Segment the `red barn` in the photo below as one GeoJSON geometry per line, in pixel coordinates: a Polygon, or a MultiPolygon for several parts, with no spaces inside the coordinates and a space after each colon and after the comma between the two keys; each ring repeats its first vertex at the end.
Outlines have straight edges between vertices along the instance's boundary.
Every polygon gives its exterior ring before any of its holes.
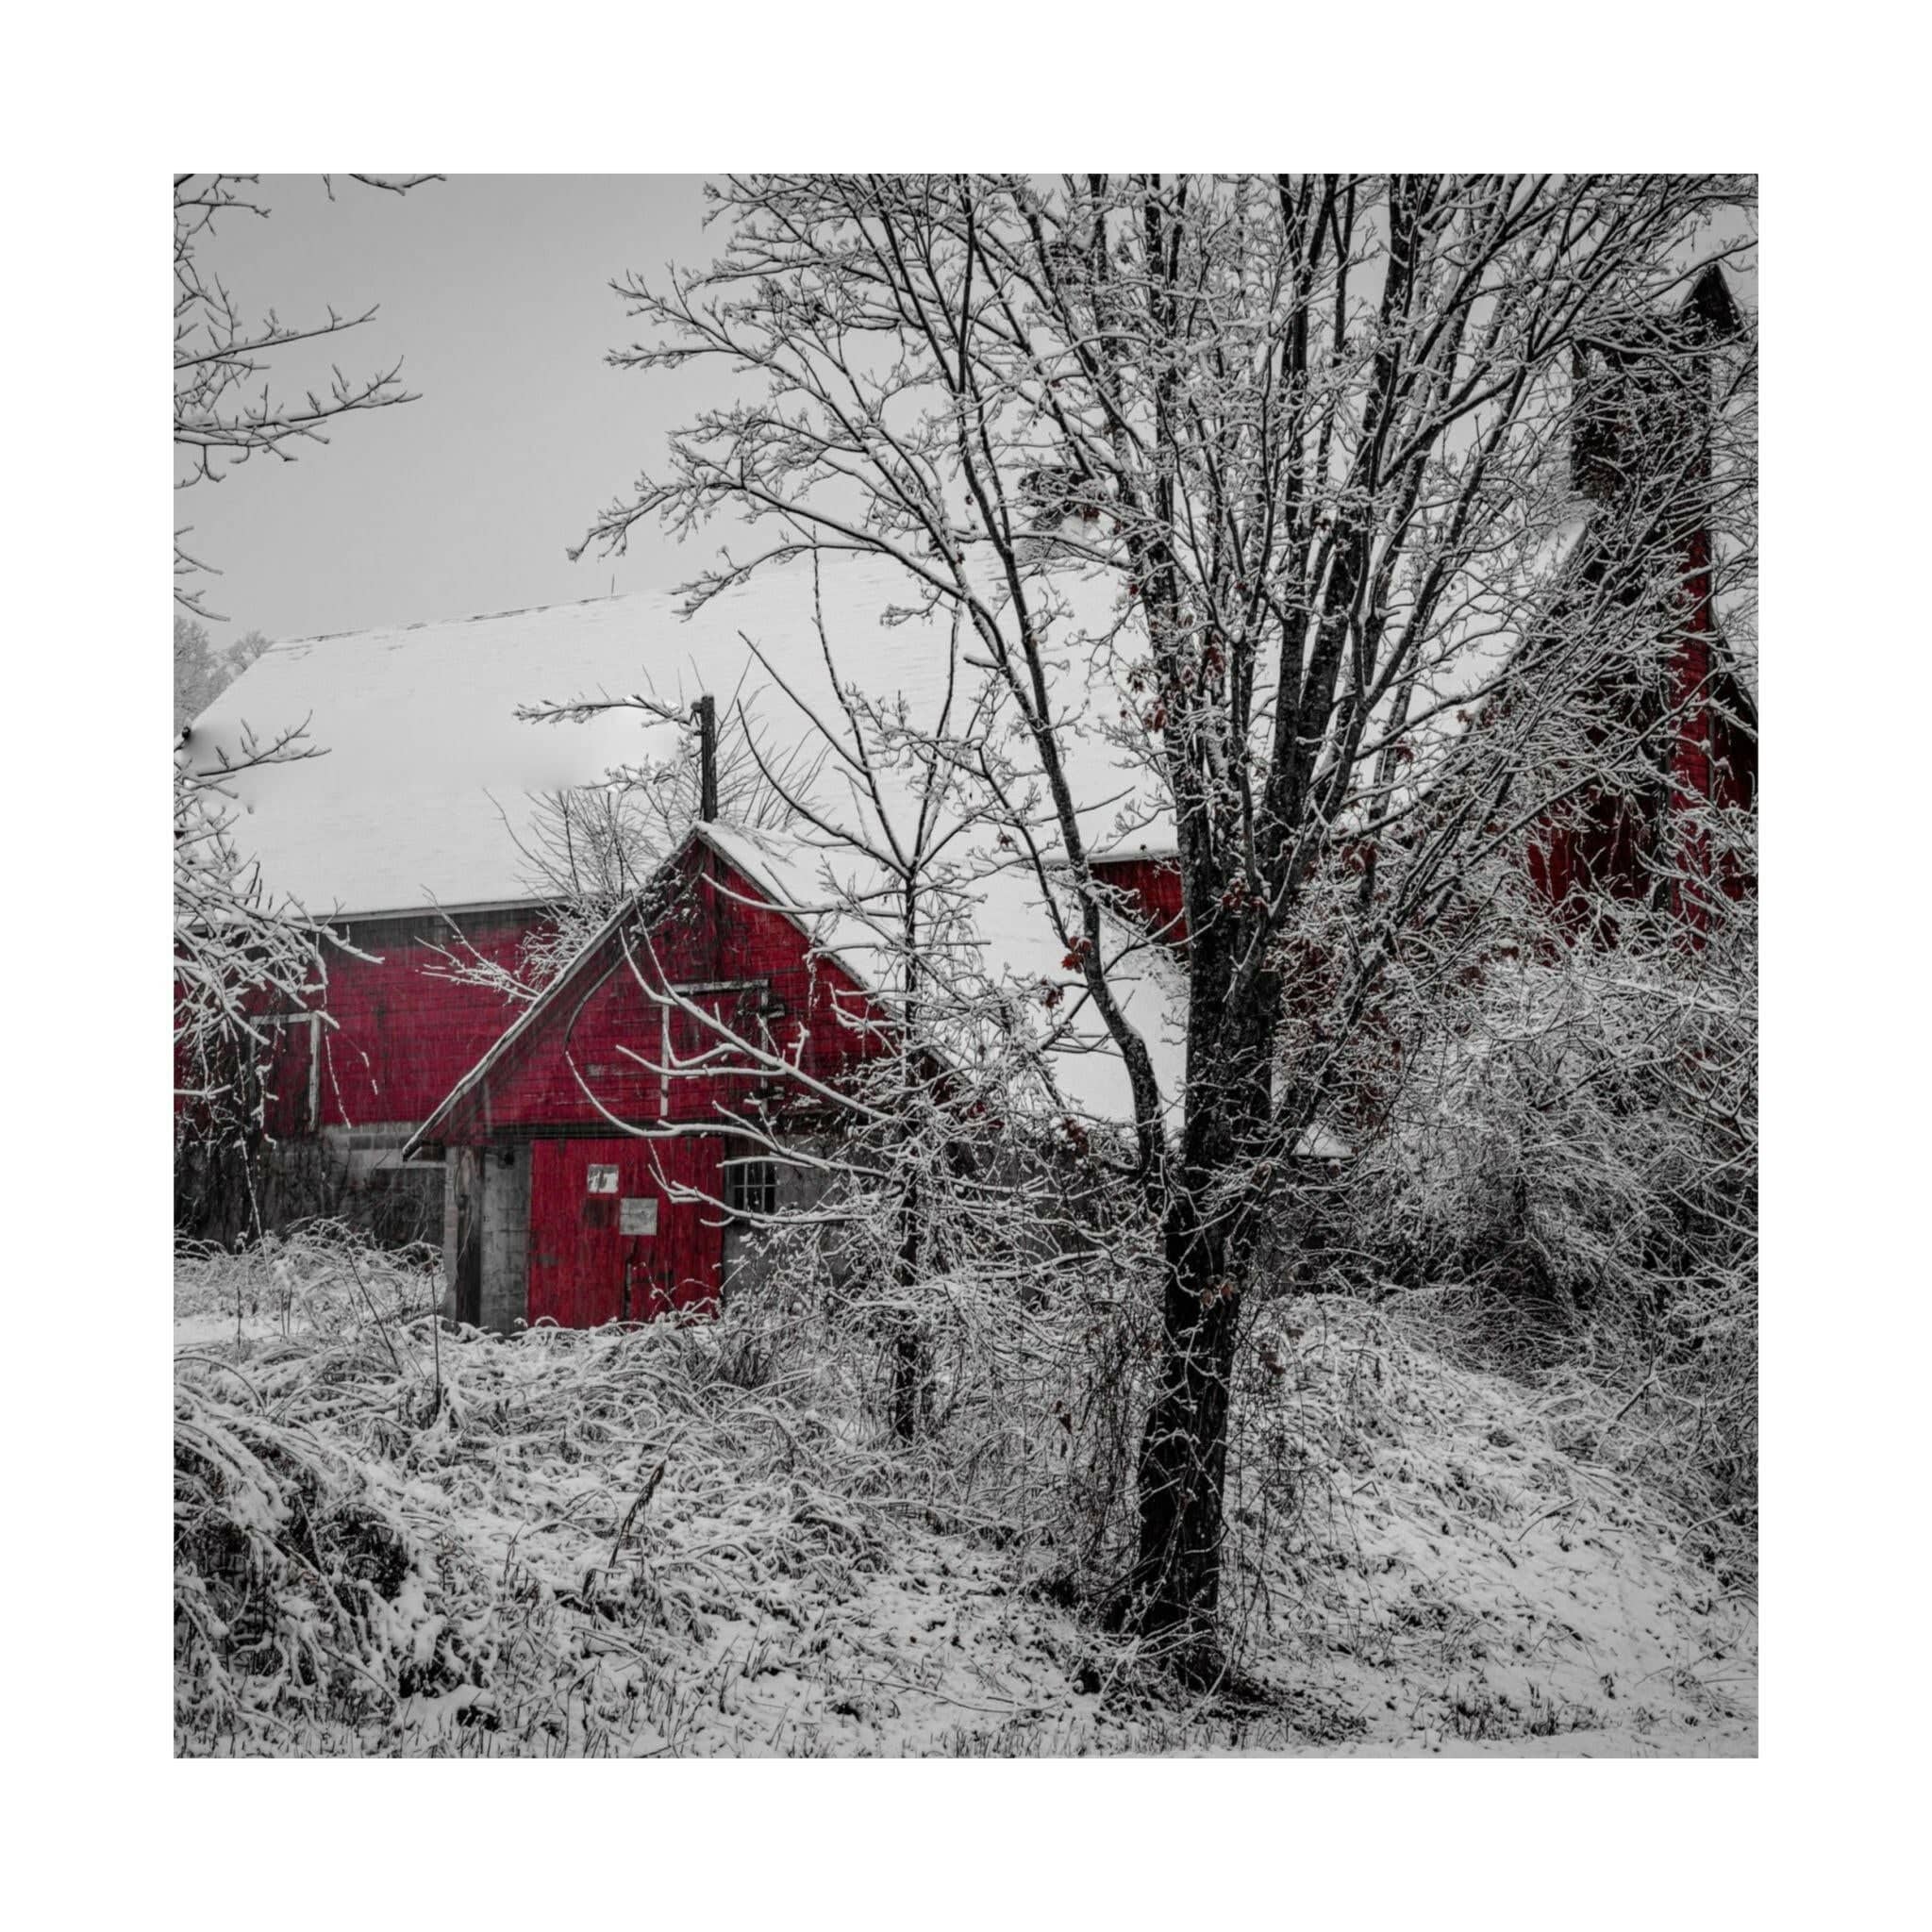
{"type": "MultiPolygon", "coordinates": [[[[279,644],[256,662],[191,729],[187,753],[209,762],[305,717],[324,756],[238,779],[239,838],[275,891],[291,892],[337,934],[317,1008],[282,1017],[269,1124],[277,1141],[275,1217],[332,1210],[443,1243],[459,1307],[493,1326],[524,1320],[588,1321],[716,1297],[738,1233],[723,1204],[803,1185],[799,1175],[751,1165],[728,1131],[730,1105],[774,1084],[716,1059],[692,1077],[698,1023],[678,999],[789,1042],[803,1070],[834,1069],[858,1048],[866,964],[825,919],[818,852],[721,822],[691,830],[692,799],[641,858],[681,882],[675,926],[652,935],[664,1001],[654,1003],[625,958],[625,918],[536,998],[526,955],[554,942],[560,878],[554,808],[691,762],[689,730],[639,708],[543,724],[517,715],[539,701],[641,693],[672,708],[708,690],[739,705],[749,725],[797,741],[800,701],[828,713],[835,703],[802,576],[781,572],[718,598],[687,622],[666,597],[639,596],[279,644]],[[661,1234],[623,1233],[654,1213],[661,1234]]],[[[1127,1113],[1125,1074],[1081,1003],[1028,877],[1009,870],[986,891],[988,968],[1031,987],[1074,990],[1054,1020],[1070,1050],[1057,1062],[1069,1110],[1112,1120],[1127,1113]]],[[[888,611],[907,595],[903,575],[856,563],[824,587],[829,636],[878,693],[920,708],[948,688],[950,625],[888,611]]],[[[1167,1077],[1178,1081],[1181,1031],[1165,1011],[1173,988],[1124,980],[1167,1077]]],[[[1114,810],[1121,786],[1109,768],[1091,787],[1114,810]]]]}
{"type": "Polygon", "coordinates": [[[700,824],[669,858],[640,901],[624,907],[458,1083],[409,1144],[448,1158],[456,1213],[448,1263],[458,1315],[495,1329],[547,1320],[572,1327],[713,1305],[742,1257],[743,1213],[796,1204],[812,1187],[811,1171],[770,1158],[774,1137],[805,1138],[830,1124],[819,1094],[881,1044],[884,1024],[856,973],[822,944],[774,870],[802,858],[794,841],[700,824]],[[756,1140],[731,1131],[748,1118],[760,1127],[756,1140]]]}

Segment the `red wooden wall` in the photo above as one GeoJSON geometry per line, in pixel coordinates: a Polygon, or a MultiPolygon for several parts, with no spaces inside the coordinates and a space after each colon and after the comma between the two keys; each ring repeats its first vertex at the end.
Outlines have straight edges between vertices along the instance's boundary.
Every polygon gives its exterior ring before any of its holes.
{"type": "Polygon", "coordinates": [[[435,973],[447,964],[438,948],[459,953],[465,944],[492,964],[512,965],[524,940],[546,915],[541,907],[458,917],[453,922],[439,914],[336,922],[334,929],[369,959],[331,945],[327,950],[326,1007],[336,1024],[319,1029],[322,1058],[311,1082],[310,1026],[305,1020],[283,1027],[274,1073],[270,1131],[282,1140],[334,1126],[422,1123],[499,1037],[516,1014],[517,1005],[489,989],[452,983],[435,973]]]}
{"type": "Polygon", "coordinates": [[[580,1328],[618,1320],[647,1321],[670,1311],[715,1309],[720,1287],[723,1231],[718,1209],[708,1203],[672,1199],[675,1185],[692,1186],[715,1201],[723,1194],[722,1137],[707,1135],[649,1141],[628,1137],[540,1141],[532,1147],[527,1320],[580,1328]],[[625,1235],[622,1224],[625,1200],[657,1202],[658,1230],[648,1236],[625,1235]],[[589,1180],[592,1167],[617,1169],[615,1192],[591,1192],[589,1180]]]}
{"type": "Polygon", "coordinates": [[[1091,871],[1098,879],[1127,893],[1145,928],[1177,945],[1186,943],[1187,928],[1177,860],[1172,858],[1104,858],[1091,861],[1091,871]]]}
{"type": "Polygon", "coordinates": [[[763,896],[709,847],[689,848],[672,909],[628,955],[616,939],[547,994],[541,1014],[454,1110],[441,1134],[446,1141],[479,1144],[493,1137],[649,1129],[672,1123],[724,1123],[760,1102],[791,1112],[823,1110],[794,1081],[757,1067],[687,1015],[655,1002],[647,987],[672,986],[748,1039],[786,1055],[808,1075],[828,1082],[882,1042],[862,1028],[867,1004],[856,983],[833,960],[812,958],[801,929],[777,909],[743,902],[763,896]]]}

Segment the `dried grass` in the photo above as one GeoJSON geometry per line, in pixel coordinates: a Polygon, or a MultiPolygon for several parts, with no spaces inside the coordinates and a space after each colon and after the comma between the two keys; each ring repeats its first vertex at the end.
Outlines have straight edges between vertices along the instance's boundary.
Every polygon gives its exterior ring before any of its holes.
{"type": "MultiPolygon", "coordinates": [[[[1005,1551],[1018,1578],[1062,1560],[1092,1481],[1073,1430],[1058,1424],[1087,1369],[1026,1318],[989,1338],[990,1312],[957,1289],[952,1322],[935,1318],[933,1426],[912,1452],[891,1443],[877,1411],[877,1324],[859,1302],[826,1312],[756,1303],[711,1323],[534,1330],[508,1341],[451,1328],[430,1313],[441,1284],[418,1257],[386,1256],[348,1230],[324,1224],[239,1254],[187,1250],[178,1264],[177,1313],[218,1332],[177,1352],[175,1380],[176,1732],[181,1752],[608,1751],[676,1747],[709,1621],[755,1608],[795,1627],[854,1588],[908,1526],[976,1538],[1005,1551]]],[[[1071,1297],[1058,1317],[1098,1332],[1103,1324],[1071,1297]]]]}

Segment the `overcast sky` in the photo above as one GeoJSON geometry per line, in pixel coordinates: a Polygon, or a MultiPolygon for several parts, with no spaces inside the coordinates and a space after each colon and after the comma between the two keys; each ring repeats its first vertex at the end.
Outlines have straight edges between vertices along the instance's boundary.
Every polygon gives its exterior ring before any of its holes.
{"type": "MultiPolygon", "coordinates": [[[[185,547],[224,573],[205,584],[218,642],[256,628],[275,639],[453,617],[678,584],[695,574],[724,534],[718,528],[686,548],[643,525],[624,559],[565,558],[601,508],[660,458],[666,434],[727,389],[727,377],[696,364],[673,375],[612,370],[605,357],[634,335],[610,281],[634,268],[660,281],[666,262],[708,263],[724,236],[704,230],[701,176],[460,176],[427,184],[400,198],[337,177],[332,202],[320,176],[263,177],[269,220],[229,214],[203,252],[250,319],[274,307],[286,325],[379,306],[379,314],[306,363],[288,351],[273,366],[285,392],[325,382],[330,355],[352,378],[402,362],[404,378],[421,400],[341,422],[326,446],[295,444],[297,462],[262,459],[175,496],[175,521],[193,526],[185,547]]],[[[1755,275],[1733,274],[1742,299],[1755,303],[1755,275]]]]}
{"type": "MultiPolygon", "coordinates": [[[[345,375],[367,375],[399,357],[419,402],[341,422],[327,446],[300,445],[296,463],[262,459],[175,497],[175,522],[193,525],[188,550],[221,569],[207,600],[229,621],[210,627],[219,641],[254,628],[278,639],[576,599],[618,590],[667,587],[694,573],[700,555],[648,531],[623,561],[566,560],[599,508],[627,487],[694,403],[693,382],[609,369],[604,356],[628,337],[623,305],[608,284],[622,272],[711,258],[698,177],[470,176],[428,184],[401,198],[336,179],[332,204],[319,176],[263,178],[269,220],[231,214],[205,251],[249,318],[273,306],[285,325],[380,305],[376,319],[330,345],[345,375]]],[[[303,385],[323,375],[289,356],[277,364],[303,385]]]]}

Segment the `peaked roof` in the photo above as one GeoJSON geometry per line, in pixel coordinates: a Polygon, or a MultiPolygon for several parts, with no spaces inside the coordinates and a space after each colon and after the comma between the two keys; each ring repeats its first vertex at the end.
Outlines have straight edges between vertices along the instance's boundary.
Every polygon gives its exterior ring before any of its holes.
{"type": "Polygon", "coordinates": [[[1715,259],[1706,265],[1680,306],[1678,314],[1687,320],[1693,318],[1710,337],[1726,341],[1743,332],[1743,317],[1721,265],[1715,259]]]}

